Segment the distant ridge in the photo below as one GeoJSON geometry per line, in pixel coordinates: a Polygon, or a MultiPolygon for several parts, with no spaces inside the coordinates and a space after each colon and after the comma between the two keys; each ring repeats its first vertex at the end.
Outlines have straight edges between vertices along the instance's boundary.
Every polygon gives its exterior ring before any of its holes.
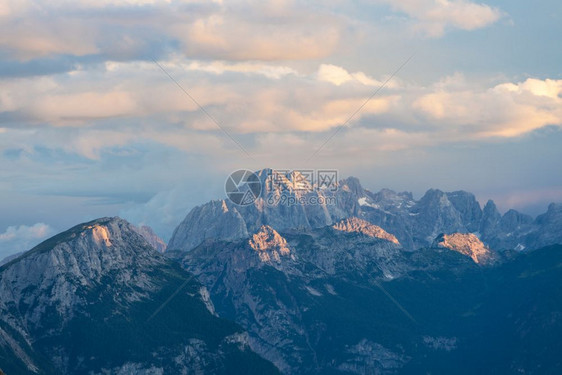
{"type": "MultiPolygon", "coordinates": [[[[192,249],[208,239],[221,239],[229,241],[248,237],[250,233],[254,233],[263,225],[268,225],[278,231],[295,230],[304,231],[333,225],[344,219],[355,217],[380,228],[395,237],[405,249],[413,250],[430,246],[439,234],[472,233],[493,250],[523,250],[534,249],[562,242],[562,234],[558,229],[562,222],[562,205],[552,204],[546,213],[535,218],[510,209],[502,216],[491,200],[482,208],[473,194],[464,191],[446,192],[436,189],[430,189],[418,200],[413,199],[412,194],[407,192],[398,193],[386,188],[376,193],[363,188],[358,178],[351,177],[341,180],[335,192],[320,190],[299,191],[281,186],[267,187],[265,181],[271,170],[266,169],[256,172],[264,184],[264,194],[249,206],[239,206],[228,200],[217,200],[195,207],[176,228],[168,244],[168,249],[186,251],[192,249]],[[335,204],[302,204],[295,198],[296,204],[287,205],[277,202],[267,205],[267,198],[272,195],[298,198],[303,196],[316,198],[331,197],[335,199],[335,204]]],[[[289,185],[292,174],[288,173],[282,180],[289,185]]]]}

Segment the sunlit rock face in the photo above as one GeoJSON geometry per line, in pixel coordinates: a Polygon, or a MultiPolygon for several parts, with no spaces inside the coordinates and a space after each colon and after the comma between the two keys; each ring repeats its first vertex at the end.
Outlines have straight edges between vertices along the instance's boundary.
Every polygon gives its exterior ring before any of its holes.
{"type": "Polygon", "coordinates": [[[394,235],[390,234],[383,229],[364,220],[354,217],[345,219],[333,225],[332,228],[338,231],[349,233],[359,233],[371,237],[383,239],[399,245],[400,243],[394,235]]]}
{"type": "Polygon", "coordinates": [[[288,248],[287,241],[272,228],[264,225],[260,229],[257,233],[253,234],[249,241],[250,247],[257,252],[260,258],[264,262],[272,262],[270,261],[280,262],[282,256],[290,256],[290,249],[288,248]]]}
{"type": "Polygon", "coordinates": [[[435,241],[434,246],[445,248],[458,252],[471,258],[475,263],[482,264],[487,264],[493,262],[494,258],[493,254],[476,235],[469,233],[467,234],[459,233],[448,234],[444,234],[438,237],[435,241]]]}

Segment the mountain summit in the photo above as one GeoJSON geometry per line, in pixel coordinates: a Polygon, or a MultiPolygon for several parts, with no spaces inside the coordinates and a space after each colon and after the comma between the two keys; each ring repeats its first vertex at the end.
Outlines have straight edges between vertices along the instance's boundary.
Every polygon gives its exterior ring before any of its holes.
{"type": "Polygon", "coordinates": [[[197,373],[260,373],[277,370],[248,349],[246,335],[236,324],[217,318],[206,289],[176,264],[159,253],[127,222],[118,218],[103,218],[76,226],[40,244],[33,249],[0,267],[0,365],[7,374],[151,374],[192,372],[197,373]]]}

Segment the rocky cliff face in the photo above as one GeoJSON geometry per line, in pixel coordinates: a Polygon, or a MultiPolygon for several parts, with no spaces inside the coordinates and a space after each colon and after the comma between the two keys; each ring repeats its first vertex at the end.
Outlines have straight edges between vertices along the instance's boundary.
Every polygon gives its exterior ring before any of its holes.
{"type": "Polygon", "coordinates": [[[258,357],[246,348],[244,333],[234,324],[215,317],[206,290],[192,276],[158,253],[129,223],[117,218],[104,218],[77,226],[50,239],[0,267],[0,367],[9,374],[63,374],[136,373],[156,374],[164,372],[229,373],[240,364],[247,369],[255,365],[259,368],[275,371],[272,366],[258,357]],[[175,292],[175,300],[165,303],[166,299],[175,292]],[[205,330],[212,325],[214,330],[205,330]]]}
{"type": "Polygon", "coordinates": [[[386,188],[375,194],[363,188],[358,180],[352,177],[339,182],[337,191],[296,189],[290,180],[295,176],[290,174],[274,177],[280,183],[271,187],[267,180],[274,173],[270,170],[258,171],[265,193],[250,206],[237,206],[228,201],[213,201],[193,209],[178,227],[169,243],[169,249],[185,251],[192,249],[207,239],[237,240],[248,237],[248,233],[254,233],[264,224],[280,231],[294,230],[307,231],[332,225],[343,219],[354,217],[364,220],[383,229],[394,236],[404,248],[412,250],[429,246],[439,234],[472,233],[479,237],[490,248],[498,250],[516,250],[535,249],[550,244],[562,242],[557,225],[560,208],[555,205],[545,214],[535,220],[514,210],[510,210],[502,216],[492,201],[487,202],[483,210],[473,194],[462,191],[447,193],[434,189],[429,190],[419,201],[414,200],[410,192],[396,193],[386,188]],[[320,204],[301,204],[298,198],[304,198],[320,199],[320,204]],[[292,198],[295,204],[282,204],[292,198]],[[318,197],[335,199],[327,204],[327,200],[318,197]]]}
{"type": "Polygon", "coordinates": [[[449,235],[445,234],[440,235],[434,242],[434,246],[445,248],[452,250],[469,257],[476,263],[481,264],[488,264],[493,263],[496,258],[495,254],[483,244],[478,237],[471,233],[466,234],[460,233],[454,233],[449,235]]]}
{"type": "MultiPolygon", "coordinates": [[[[265,225],[247,238],[235,241],[208,241],[189,251],[171,253],[207,287],[219,315],[235,320],[249,332],[249,344],[251,348],[274,363],[284,374],[373,374],[416,373],[421,367],[435,373],[455,371],[460,357],[476,355],[500,372],[508,372],[513,368],[529,370],[546,362],[548,368],[556,368],[557,356],[553,350],[521,360],[498,360],[491,348],[512,354],[525,352],[525,337],[555,337],[562,329],[562,320],[543,313],[553,297],[559,311],[562,302],[559,292],[545,286],[560,278],[560,272],[541,259],[540,266],[533,260],[517,261],[502,260],[473,234],[459,233],[438,236],[433,247],[412,251],[405,250],[378,228],[360,219],[350,218],[330,226],[306,231],[291,230],[280,232],[265,225]],[[530,297],[542,290],[550,296],[536,300],[530,297]],[[523,337],[508,335],[504,332],[519,332],[528,329],[523,337]],[[483,338],[490,336],[498,338],[490,342],[483,338]],[[543,329],[543,323],[553,328],[543,329]]],[[[536,253],[537,260],[549,256],[560,260],[561,250],[546,249],[536,253]]],[[[466,374],[482,371],[477,361],[466,365],[466,374]]]]}
{"type": "MultiPolygon", "coordinates": [[[[292,233],[281,234],[269,226],[263,226],[247,239],[230,242],[219,242],[207,241],[193,250],[176,255],[186,269],[195,274],[210,291],[218,313],[226,317],[235,318],[249,331],[251,348],[273,362],[285,373],[307,373],[317,366],[325,366],[325,359],[317,357],[317,327],[309,331],[308,314],[316,298],[327,295],[334,297],[338,295],[338,288],[332,279],[352,275],[355,280],[364,275],[365,280],[390,279],[407,271],[400,247],[394,242],[379,237],[388,233],[377,230],[373,231],[374,226],[356,219],[352,219],[333,228],[327,227],[312,231],[308,234],[292,233]]],[[[356,351],[363,347],[359,341],[352,344],[357,347],[346,349],[342,341],[341,348],[355,355],[363,355],[356,351]]],[[[376,343],[371,343],[375,348],[379,348],[376,343]]]]}
{"type": "Polygon", "coordinates": [[[351,218],[345,219],[333,225],[332,228],[339,231],[349,233],[359,233],[371,237],[376,238],[383,239],[396,244],[401,245],[397,239],[394,235],[390,234],[381,228],[366,221],[355,217],[351,218]]]}
{"type": "Polygon", "coordinates": [[[525,235],[526,244],[527,248],[534,248],[537,246],[546,246],[557,243],[562,243],[562,204],[556,204],[552,203],[548,208],[546,213],[537,217],[537,219],[533,222],[530,228],[527,222],[526,222],[521,225],[522,229],[519,229],[519,232],[523,232],[525,235]]]}
{"type": "Polygon", "coordinates": [[[218,201],[213,201],[193,209],[175,230],[168,244],[168,249],[175,250],[187,250],[195,247],[207,239],[219,239],[230,240],[248,237],[247,223],[238,210],[240,208],[229,201],[223,200],[218,201]]]}
{"type": "Polygon", "coordinates": [[[287,245],[287,241],[272,228],[264,225],[260,229],[257,233],[253,234],[249,241],[250,247],[257,252],[261,261],[266,262],[274,261],[278,263],[281,261],[281,257],[290,256],[291,252],[287,245]]]}
{"type": "MultiPolygon", "coordinates": [[[[540,361],[496,362],[483,348],[509,346],[514,353],[523,338],[506,335],[504,330],[518,330],[528,323],[533,325],[533,335],[553,336],[530,322],[535,318],[545,323],[549,318],[537,312],[547,308],[538,302],[524,312],[512,304],[529,297],[560,275],[554,270],[528,273],[512,263],[529,250],[561,242],[562,206],[552,205],[546,214],[535,219],[512,210],[501,216],[492,200],[482,209],[472,194],[461,191],[447,193],[433,188],[417,201],[408,192],[398,193],[386,189],[373,193],[363,188],[356,178],[341,180],[337,191],[294,190],[290,175],[278,176],[284,186],[268,188],[265,180],[271,171],[259,171],[259,175],[264,183],[265,194],[252,205],[240,207],[225,201],[212,202],[194,209],[176,230],[168,255],[179,260],[184,268],[195,274],[208,289],[219,315],[238,321],[248,332],[251,348],[274,363],[285,374],[349,373],[360,374],[414,372],[420,368],[434,368],[435,372],[453,371],[462,353],[475,353],[503,371],[540,366],[540,361]],[[336,198],[330,205],[280,204],[283,196],[296,198],[321,196],[336,198]],[[504,283],[521,285],[525,292],[508,300],[502,297],[504,283]],[[488,334],[490,321],[496,322],[498,342],[490,343],[480,339],[488,334]],[[230,230],[212,225],[224,220],[234,223],[230,230]],[[197,232],[202,223],[206,223],[204,233],[197,232]],[[276,198],[269,205],[266,200],[272,196],[276,198]],[[524,287],[528,281],[534,286],[524,287]]],[[[561,253],[544,250],[536,257],[559,257],[561,253]]],[[[467,366],[467,373],[482,371],[476,364],[467,366]]],[[[552,368],[555,355],[549,352],[545,359],[552,368]]],[[[551,320],[558,331],[562,326],[560,319],[551,320]]]]}
{"type": "Polygon", "coordinates": [[[133,229],[143,237],[144,237],[147,242],[155,249],[159,252],[162,253],[165,251],[167,246],[165,242],[153,231],[151,227],[144,225],[139,226],[133,226],[133,229]]]}

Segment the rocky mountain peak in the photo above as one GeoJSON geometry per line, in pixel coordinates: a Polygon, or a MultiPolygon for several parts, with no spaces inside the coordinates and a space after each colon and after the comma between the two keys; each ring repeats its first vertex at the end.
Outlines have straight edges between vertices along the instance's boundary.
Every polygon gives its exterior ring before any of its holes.
{"type": "Polygon", "coordinates": [[[491,200],[488,200],[484,207],[483,211],[489,214],[492,213],[498,212],[499,213],[496,205],[494,201],[490,199],[491,200]]]}
{"type": "Polygon", "coordinates": [[[475,263],[489,263],[493,258],[492,253],[477,236],[471,233],[455,233],[451,234],[443,234],[437,237],[434,244],[435,247],[446,248],[455,251],[472,258],[475,263]]]}
{"type": "Polygon", "coordinates": [[[103,280],[110,278],[114,279],[109,287],[130,290],[130,285],[135,285],[136,290],[121,294],[121,302],[128,303],[139,299],[154,288],[148,281],[146,270],[164,261],[146,240],[136,232],[131,224],[119,218],[103,218],[78,225],[49,239],[0,267],[0,313],[10,310],[10,306],[24,303],[28,308],[19,312],[22,319],[22,327],[38,328],[42,318],[49,312],[49,308],[55,309],[60,319],[60,328],[75,315],[78,307],[87,304],[83,294],[104,284],[103,280]]]}
{"type": "Polygon", "coordinates": [[[302,172],[295,170],[292,171],[284,170],[264,169],[256,172],[257,175],[262,184],[263,190],[266,194],[269,193],[281,194],[285,192],[291,193],[300,196],[314,189],[309,177],[305,176],[302,172]]]}
{"type": "Polygon", "coordinates": [[[379,192],[372,194],[375,201],[413,201],[413,196],[411,192],[403,191],[405,192],[397,192],[393,190],[386,188],[382,188],[379,192]]]}
{"type": "Polygon", "coordinates": [[[546,244],[561,243],[557,223],[562,222],[562,209],[556,205],[551,206],[547,214],[539,216],[534,222],[529,216],[510,212],[503,219],[493,201],[488,201],[483,210],[473,194],[465,191],[444,192],[437,189],[429,189],[420,200],[414,200],[411,193],[397,193],[387,188],[375,193],[363,188],[358,179],[353,177],[340,180],[337,190],[310,191],[306,178],[301,181],[299,172],[277,171],[270,169],[264,169],[256,172],[263,185],[263,195],[252,204],[245,206],[239,206],[227,200],[212,201],[192,209],[174,232],[168,245],[169,250],[190,251],[208,239],[231,241],[246,239],[259,230],[262,225],[268,225],[279,231],[288,232],[292,230],[307,231],[331,226],[345,218],[357,217],[383,229],[397,238],[403,248],[413,250],[430,246],[440,233],[474,233],[493,249],[500,251],[510,249],[536,249],[546,244]],[[320,204],[309,204],[313,198],[323,198],[315,200],[320,204]],[[275,184],[269,184],[275,177],[275,184]],[[299,188],[295,188],[295,179],[299,188]]]}
{"type": "Polygon", "coordinates": [[[542,223],[549,222],[555,220],[561,220],[562,218],[562,204],[552,203],[548,206],[547,212],[537,217],[537,222],[542,223]]]}
{"type": "Polygon", "coordinates": [[[348,177],[340,182],[340,188],[346,191],[348,191],[360,197],[364,195],[364,190],[358,178],[354,177],[348,177]]]}
{"type": "Polygon", "coordinates": [[[276,231],[271,227],[267,225],[263,225],[249,240],[250,247],[257,252],[262,262],[272,262],[270,261],[280,262],[282,256],[289,256],[291,253],[286,240],[276,231]]]}
{"type": "Polygon", "coordinates": [[[553,211],[562,212],[562,203],[550,203],[548,207],[548,211],[553,211]]]}
{"type": "Polygon", "coordinates": [[[352,217],[350,218],[344,219],[337,223],[332,226],[332,228],[338,231],[349,233],[359,233],[370,237],[383,239],[394,243],[399,245],[399,242],[397,238],[380,227],[363,220],[356,217],[352,217]]]}
{"type": "Polygon", "coordinates": [[[420,200],[421,201],[419,202],[440,200],[447,196],[444,192],[438,189],[436,189],[430,188],[432,189],[428,189],[424,195],[420,200]]]}
{"type": "Polygon", "coordinates": [[[562,204],[551,203],[548,208],[547,212],[538,216],[534,222],[536,228],[537,226],[541,230],[535,230],[528,235],[526,239],[527,244],[526,248],[532,247],[533,248],[548,246],[554,244],[562,244],[562,233],[559,228],[562,228],[562,204]]]}
{"type": "Polygon", "coordinates": [[[531,216],[519,213],[519,212],[513,209],[509,209],[503,216],[500,221],[500,225],[503,231],[508,232],[506,233],[511,233],[519,229],[523,225],[527,225],[532,223],[533,219],[531,216]]]}
{"type": "Polygon", "coordinates": [[[483,236],[487,236],[496,234],[499,223],[501,219],[501,215],[498,210],[493,200],[488,200],[482,212],[482,217],[480,225],[480,231],[483,236]]]}
{"type": "MultiPolygon", "coordinates": [[[[6,267],[15,262],[25,258],[52,251],[58,249],[62,246],[73,248],[77,246],[82,249],[94,247],[99,250],[112,248],[116,244],[122,243],[125,237],[134,236],[139,237],[133,225],[118,217],[104,217],[85,223],[76,226],[55,236],[48,239],[3,266],[6,267]]],[[[138,248],[138,250],[145,250],[151,247],[142,238],[143,246],[138,248]]]]}
{"type": "MultiPolygon", "coordinates": [[[[234,353],[244,368],[252,368],[257,361],[236,353],[249,352],[242,333],[238,327],[215,316],[207,291],[189,274],[159,253],[137,232],[138,228],[119,218],[103,218],[76,226],[46,241],[0,268],[0,363],[11,365],[5,370],[11,374],[84,374],[88,373],[139,374],[188,373],[205,362],[205,369],[196,373],[221,373],[230,361],[227,352],[234,353]],[[193,324],[184,322],[186,316],[193,317],[193,324]],[[163,326],[159,322],[160,317],[167,322],[163,326]],[[214,327],[207,332],[200,327],[214,327]]],[[[276,373],[272,366],[255,373],[276,373]]]]}
{"type": "Polygon", "coordinates": [[[215,200],[208,203],[193,208],[182,222],[175,230],[169,243],[167,248],[173,250],[182,250],[186,251],[192,249],[207,239],[217,239],[230,240],[248,237],[248,233],[245,221],[238,210],[241,206],[236,206],[228,201],[224,200],[215,200]]]}
{"type": "Polygon", "coordinates": [[[419,212],[428,214],[432,216],[436,215],[441,216],[456,216],[453,220],[461,221],[460,213],[456,209],[446,193],[437,189],[429,189],[424,195],[416,204],[413,210],[417,213],[419,212]]]}
{"type": "Polygon", "coordinates": [[[482,210],[479,203],[473,194],[465,191],[454,191],[456,192],[446,193],[448,200],[452,203],[456,210],[460,213],[462,221],[470,232],[478,231],[479,229],[482,216],[482,210]]]}

